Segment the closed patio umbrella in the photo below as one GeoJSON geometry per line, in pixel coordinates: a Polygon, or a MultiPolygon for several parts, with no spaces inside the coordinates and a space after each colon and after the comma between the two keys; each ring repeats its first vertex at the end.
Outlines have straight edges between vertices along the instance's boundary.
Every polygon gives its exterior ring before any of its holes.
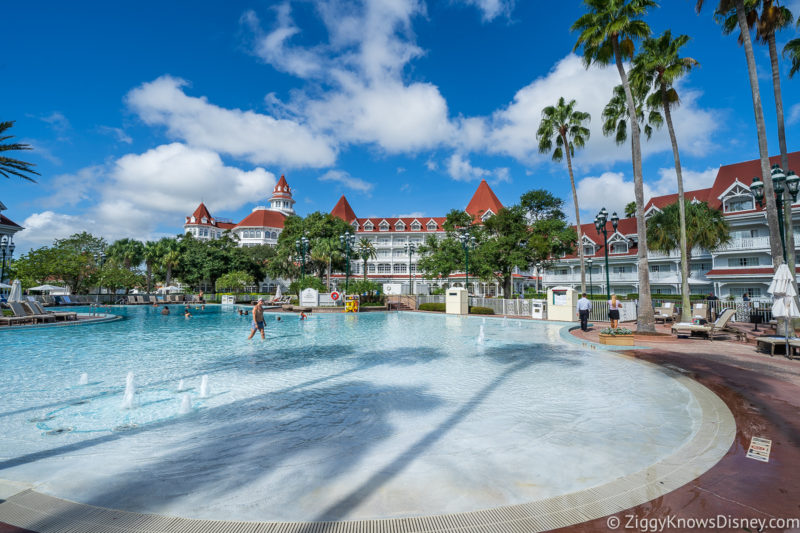
{"type": "Polygon", "coordinates": [[[789,345],[789,332],[791,328],[793,333],[792,318],[800,318],[800,310],[797,306],[796,301],[797,294],[792,283],[792,277],[787,264],[781,264],[776,272],[767,292],[773,295],[774,301],[772,308],[773,317],[786,318],[785,332],[786,342],[786,356],[790,358],[789,345]]]}
{"type": "Polygon", "coordinates": [[[46,284],[45,285],[35,286],[37,287],[32,287],[28,290],[39,291],[45,291],[49,292],[54,291],[64,291],[67,289],[64,287],[57,286],[46,284]]]}
{"type": "Polygon", "coordinates": [[[276,287],[276,291],[274,299],[278,300],[277,299],[281,298],[282,294],[281,284],[277,284],[276,287]]]}
{"type": "Polygon", "coordinates": [[[20,280],[17,279],[12,282],[11,289],[8,299],[9,302],[22,302],[22,295],[21,284],[20,280]]]}

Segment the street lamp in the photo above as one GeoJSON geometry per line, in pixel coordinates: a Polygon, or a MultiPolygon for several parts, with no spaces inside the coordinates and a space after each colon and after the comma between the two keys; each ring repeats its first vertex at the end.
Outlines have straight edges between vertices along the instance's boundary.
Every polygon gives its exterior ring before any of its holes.
{"type": "Polygon", "coordinates": [[[412,266],[412,254],[416,253],[416,245],[410,241],[404,245],[404,251],[408,254],[409,260],[408,271],[409,269],[409,294],[414,294],[413,285],[411,266],[412,266]]]}
{"type": "Polygon", "coordinates": [[[309,250],[309,240],[304,236],[303,236],[295,241],[295,245],[297,252],[301,257],[301,279],[304,279],[305,271],[305,261],[306,255],[309,250]]]}
{"type": "MultiPolygon", "coordinates": [[[[800,178],[794,172],[790,170],[786,174],[777,164],[772,167],[771,173],[777,209],[781,242],[784,262],[787,262],[787,253],[785,241],[785,226],[783,212],[783,196],[784,192],[791,196],[793,202],[797,201],[798,193],[800,186],[800,178]]],[[[756,175],[753,179],[750,190],[759,206],[763,208],[764,202],[764,196],[763,183],[756,175]]]]}
{"type": "Polygon", "coordinates": [[[469,295],[468,280],[468,268],[469,250],[475,248],[476,240],[474,236],[470,234],[468,229],[463,229],[459,236],[459,240],[461,243],[465,253],[465,287],[469,295]]]}
{"type": "MultiPolygon", "coordinates": [[[[604,206],[595,217],[595,224],[598,234],[602,234],[604,239],[604,245],[605,263],[607,287],[607,296],[610,301],[611,298],[610,279],[609,275],[608,254],[608,247],[607,228],[606,224],[608,219],[608,213],[604,206]]],[[[616,232],[618,226],[619,218],[615,211],[610,218],[614,232],[616,232]]]]}
{"type": "Polygon", "coordinates": [[[5,270],[7,263],[11,260],[15,246],[11,237],[4,234],[0,240],[0,254],[2,255],[2,259],[0,262],[0,283],[4,282],[5,276],[5,270]]]}
{"type": "Polygon", "coordinates": [[[354,248],[356,241],[356,236],[352,234],[348,231],[339,237],[340,243],[344,247],[346,256],[346,273],[345,294],[347,294],[349,286],[350,264],[350,251],[354,248]]]}
{"type": "Polygon", "coordinates": [[[592,273],[592,269],[593,261],[591,258],[587,258],[589,259],[586,259],[586,263],[589,267],[590,285],[590,296],[593,296],[593,292],[592,273]]]}

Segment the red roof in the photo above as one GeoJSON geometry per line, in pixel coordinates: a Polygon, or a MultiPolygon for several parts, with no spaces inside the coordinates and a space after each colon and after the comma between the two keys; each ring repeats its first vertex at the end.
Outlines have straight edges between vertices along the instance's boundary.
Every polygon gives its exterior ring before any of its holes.
{"type": "Polygon", "coordinates": [[[364,226],[368,220],[374,226],[373,231],[376,233],[408,232],[415,231],[410,228],[415,219],[420,223],[421,227],[418,231],[422,232],[435,231],[443,231],[443,225],[447,217],[429,217],[413,218],[374,217],[370,218],[356,218],[359,225],[359,232],[365,231],[364,226]],[[380,231],[379,227],[380,223],[385,220],[389,225],[388,231],[380,231]],[[437,224],[436,230],[428,230],[427,225],[431,219],[437,224]],[[396,229],[395,227],[398,221],[402,221],[405,225],[405,229],[396,229]]]}
{"type": "Polygon", "coordinates": [[[353,210],[343,194],[331,212],[331,216],[332,215],[350,223],[357,218],[353,210]]]}
{"type": "Polygon", "coordinates": [[[262,227],[283,228],[286,215],[280,212],[266,209],[255,209],[254,211],[237,224],[234,226],[239,227],[262,227]]]}
{"type": "Polygon", "coordinates": [[[209,224],[212,218],[208,210],[202,201],[192,215],[195,219],[195,222],[191,222],[191,217],[186,223],[194,223],[198,224],[201,223],[202,218],[205,217],[209,224]]]}
{"type": "MultiPolygon", "coordinates": [[[[645,205],[645,213],[653,206],[659,209],[661,209],[678,201],[678,193],[665,195],[651,198],[645,205]]],[[[687,202],[691,202],[695,199],[700,202],[707,202],[712,189],[709,188],[690,191],[684,191],[684,197],[687,202]]]]}
{"type": "Polygon", "coordinates": [[[273,192],[273,197],[279,197],[292,199],[291,190],[283,174],[280,178],[275,186],[273,192]]]}
{"type": "Polygon", "coordinates": [[[465,210],[468,214],[472,215],[474,219],[479,222],[483,214],[490,210],[495,214],[499,212],[503,207],[501,203],[486,181],[482,180],[465,210]]]}
{"type": "Polygon", "coordinates": [[[770,266],[765,268],[743,268],[721,269],[714,269],[706,273],[707,277],[718,276],[726,276],[749,275],[773,275],[774,271],[770,266]]]}
{"type": "MultiPolygon", "coordinates": [[[[585,235],[595,243],[595,255],[585,257],[604,257],[604,247],[602,234],[598,234],[597,230],[593,222],[586,224],[581,224],[581,229],[582,235],[585,235]]],[[[617,231],[624,236],[632,236],[637,234],[637,226],[635,217],[620,219],[618,223],[617,231]]],[[[634,255],[638,253],[637,247],[632,246],[629,242],[628,253],[613,253],[609,252],[609,257],[624,256],[634,255]]],[[[608,238],[611,239],[613,232],[613,227],[610,222],[607,222],[608,238]]],[[[563,259],[575,259],[579,257],[577,250],[575,254],[568,254],[563,259]]]]}
{"type": "Polygon", "coordinates": [[[15,227],[17,227],[21,228],[21,226],[20,226],[6,217],[4,215],[0,214],[0,225],[10,226],[15,227]]]}

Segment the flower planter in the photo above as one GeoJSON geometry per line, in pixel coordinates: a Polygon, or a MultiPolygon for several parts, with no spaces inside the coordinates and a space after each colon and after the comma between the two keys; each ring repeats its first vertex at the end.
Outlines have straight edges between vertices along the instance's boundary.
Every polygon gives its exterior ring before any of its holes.
{"type": "Polygon", "coordinates": [[[634,334],[620,335],[616,335],[604,334],[600,333],[599,336],[601,344],[617,346],[634,346],[634,334]]]}

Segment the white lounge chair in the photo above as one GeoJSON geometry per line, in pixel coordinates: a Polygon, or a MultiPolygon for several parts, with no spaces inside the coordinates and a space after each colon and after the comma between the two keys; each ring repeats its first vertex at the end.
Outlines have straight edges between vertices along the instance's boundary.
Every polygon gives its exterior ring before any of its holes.
{"type": "Polygon", "coordinates": [[[687,334],[691,335],[700,334],[705,335],[708,339],[713,341],[714,335],[727,334],[736,334],[737,340],[741,338],[742,334],[740,331],[730,327],[729,322],[735,315],[736,311],[733,309],[725,309],[715,322],[703,325],[699,325],[690,323],[674,323],[670,331],[678,335],[687,334]]]}

